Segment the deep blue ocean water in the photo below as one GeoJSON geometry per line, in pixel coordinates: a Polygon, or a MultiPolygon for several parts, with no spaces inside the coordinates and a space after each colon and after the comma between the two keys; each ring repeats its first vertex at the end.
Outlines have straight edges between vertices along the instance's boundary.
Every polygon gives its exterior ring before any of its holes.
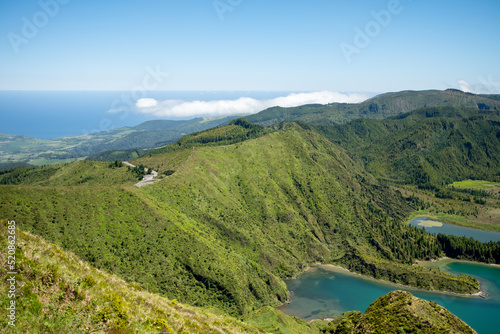
{"type": "MultiPolygon", "coordinates": [[[[127,112],[109,113],[108,110],[112,109],[114,104],[129,100],[133,94],[129,91],[0,91],[0,133],[26,136],[45,139],[85,134],[85,133],[96,132],[124,126],[134,126],[146,121],[160,118],[154,116],[127,112]]],[[[200,100],[207,101],[231,99],[237,99],[241,97],[249,97],[257,99],[267,99],[287,95],[291,92],[247,92],[237,91],[233,92],[225,91],[212,92],[188,91],[154,91],[147,93],[146,97],[161,100],[171,99],[189,101],[200,100]]]]}

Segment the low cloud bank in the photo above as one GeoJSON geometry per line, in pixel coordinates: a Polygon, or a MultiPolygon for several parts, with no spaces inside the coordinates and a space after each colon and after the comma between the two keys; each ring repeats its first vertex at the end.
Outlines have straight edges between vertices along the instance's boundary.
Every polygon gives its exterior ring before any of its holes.
{"type": "Polygon", "coordinates": [[[243,97],[232,100],[196,101],[170,100],[160,101],[150,98],[145,98],[141,99],[136,102],[136,111],[145,114],[153,115],[159,117],[164,117],[181,118],[203,116],[218,116],[236,114],[254,114],[270,107],[278,106],[283,107],[291,107],[309,104],[348,103],[359,103],[373,96],[372,95],[355,93],[351,94],[347,94],[335,92],[323,91],[322,92],[300,93],[294,93],[286,96],[269,99],[261,100],[248,97],[243,97]]]}
{"type": "Polygon", "coordinates": [[[461,91],[477,94],[500,94],[500,82],[496,82],[491,75],[487,78],[483,77],[478,78],[477,82],[472,83],[462,79],[457,82],[459,87],[461,91]]]}

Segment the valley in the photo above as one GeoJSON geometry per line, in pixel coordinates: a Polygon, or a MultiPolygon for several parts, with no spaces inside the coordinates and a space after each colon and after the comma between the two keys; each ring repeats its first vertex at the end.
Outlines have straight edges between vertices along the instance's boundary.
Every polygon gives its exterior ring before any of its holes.
{"type": "MultiPolygon", "coordinates": [[[[454,91],[426,91],[384,94],[359,105],[307,106],[297,109],[269,109],[244,119],[232,119],[211,128],[193,132],[168,145],[124,156],[118,151],[101,152],[104,161],[85,160],[40,167],[17,167],[0,171],[0,218],[16,221],[23,238],[41,237],[37,251],[50,258],[59,249],[101,270],[121,278],[144,293],[180,302],[227,319],[242,319],[246,324],[227,320],[233,327],[222,330],[229,332],[261,331],[305,333],[336,332],[338,323],[311,324],[285,315],[272,308],[289,301],[289,292],[285,281],[317,263],[337,265],[359,274],[416,288],[474,295],[480,291],[479,280],[469,275],[453,275],[448,272],[414,265],[417,261],[438,259],[444,256],[488,263],[500,263],[500,242],[483,243],[463,238],[428,234],[420,228],[405,224],[417,215],[424,215],[440,221],[493,231],[500,229],[500,198],[497,191],[500,180],[500,113],[497,99],[454,91]],[[139,187],[135,186],[146,170],[154,170],[162,181],[139,187]]],[[[87,321],[97,328],[136,326],[137,332],[147,332],[145,320],[131,317],[133,307],[128,300],[128,318],[120,317],[118,308],[111,312],[124,321],[113,318],[87,321]]],[[[193,314],[193,332],[199,332],[224,320],[214,320],[205,326],[193,314]]],[[[41,292],[26,284],[26,294],[41,292]]],[[[363,321],[372,321],[368,312],[363,321]]]]}

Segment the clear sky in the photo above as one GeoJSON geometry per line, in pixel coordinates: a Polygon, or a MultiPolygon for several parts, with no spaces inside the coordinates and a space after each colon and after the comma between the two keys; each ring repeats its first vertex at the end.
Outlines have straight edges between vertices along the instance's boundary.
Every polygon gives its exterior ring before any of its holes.
{"type": "Polygon", "coordinates": [[[138,86],[159,90],[273,90],[311,92],[320,91],[343,92],[379,92],[407,90],[458,88],[475,92],[500,93],[500,0],[318,0],[314,1],[278,0],[124,0],[116,1],[94,0],[1,0],[0,5],[0,90],[130,90],[138,86]]]}

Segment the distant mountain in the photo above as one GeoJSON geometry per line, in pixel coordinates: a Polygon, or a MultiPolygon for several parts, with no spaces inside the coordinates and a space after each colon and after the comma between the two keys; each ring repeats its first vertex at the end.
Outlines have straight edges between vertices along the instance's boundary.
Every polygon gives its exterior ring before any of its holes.
{"type": "Polygon", "coordinates": [[[448,106],[473,108],[479,110],[500,110],[500,101],[497,95],[477,95],[452,89],[442,91],[435,90],[421,91],[406,91],[382,94],[358,104],[336,103],[325,105],[309,105],[287,108],[273,107],[245,118],[254,123],[266,126],[284,121],[303,121],[311,124],[326,125],[344,124],[355,119],[382,119],[406,113],[423,107],[443,107],[448,106]]]}
{"type": "Polygon", "coordinates": [[[473,108],[433,107],[418,110],[383,120],[364,119],[356,120],[344,125],[334,126],[316,126],[315,128],[334,143],[338,144],[350,152],[362,157],[369,172],[381,179],[414,184],[424,188],[440,187],[453,182],[470,178],[475,179],[487,179],[493,181],[500,181],[500,107],[497,111],[491,106],[489,110],[473,108]]]}

